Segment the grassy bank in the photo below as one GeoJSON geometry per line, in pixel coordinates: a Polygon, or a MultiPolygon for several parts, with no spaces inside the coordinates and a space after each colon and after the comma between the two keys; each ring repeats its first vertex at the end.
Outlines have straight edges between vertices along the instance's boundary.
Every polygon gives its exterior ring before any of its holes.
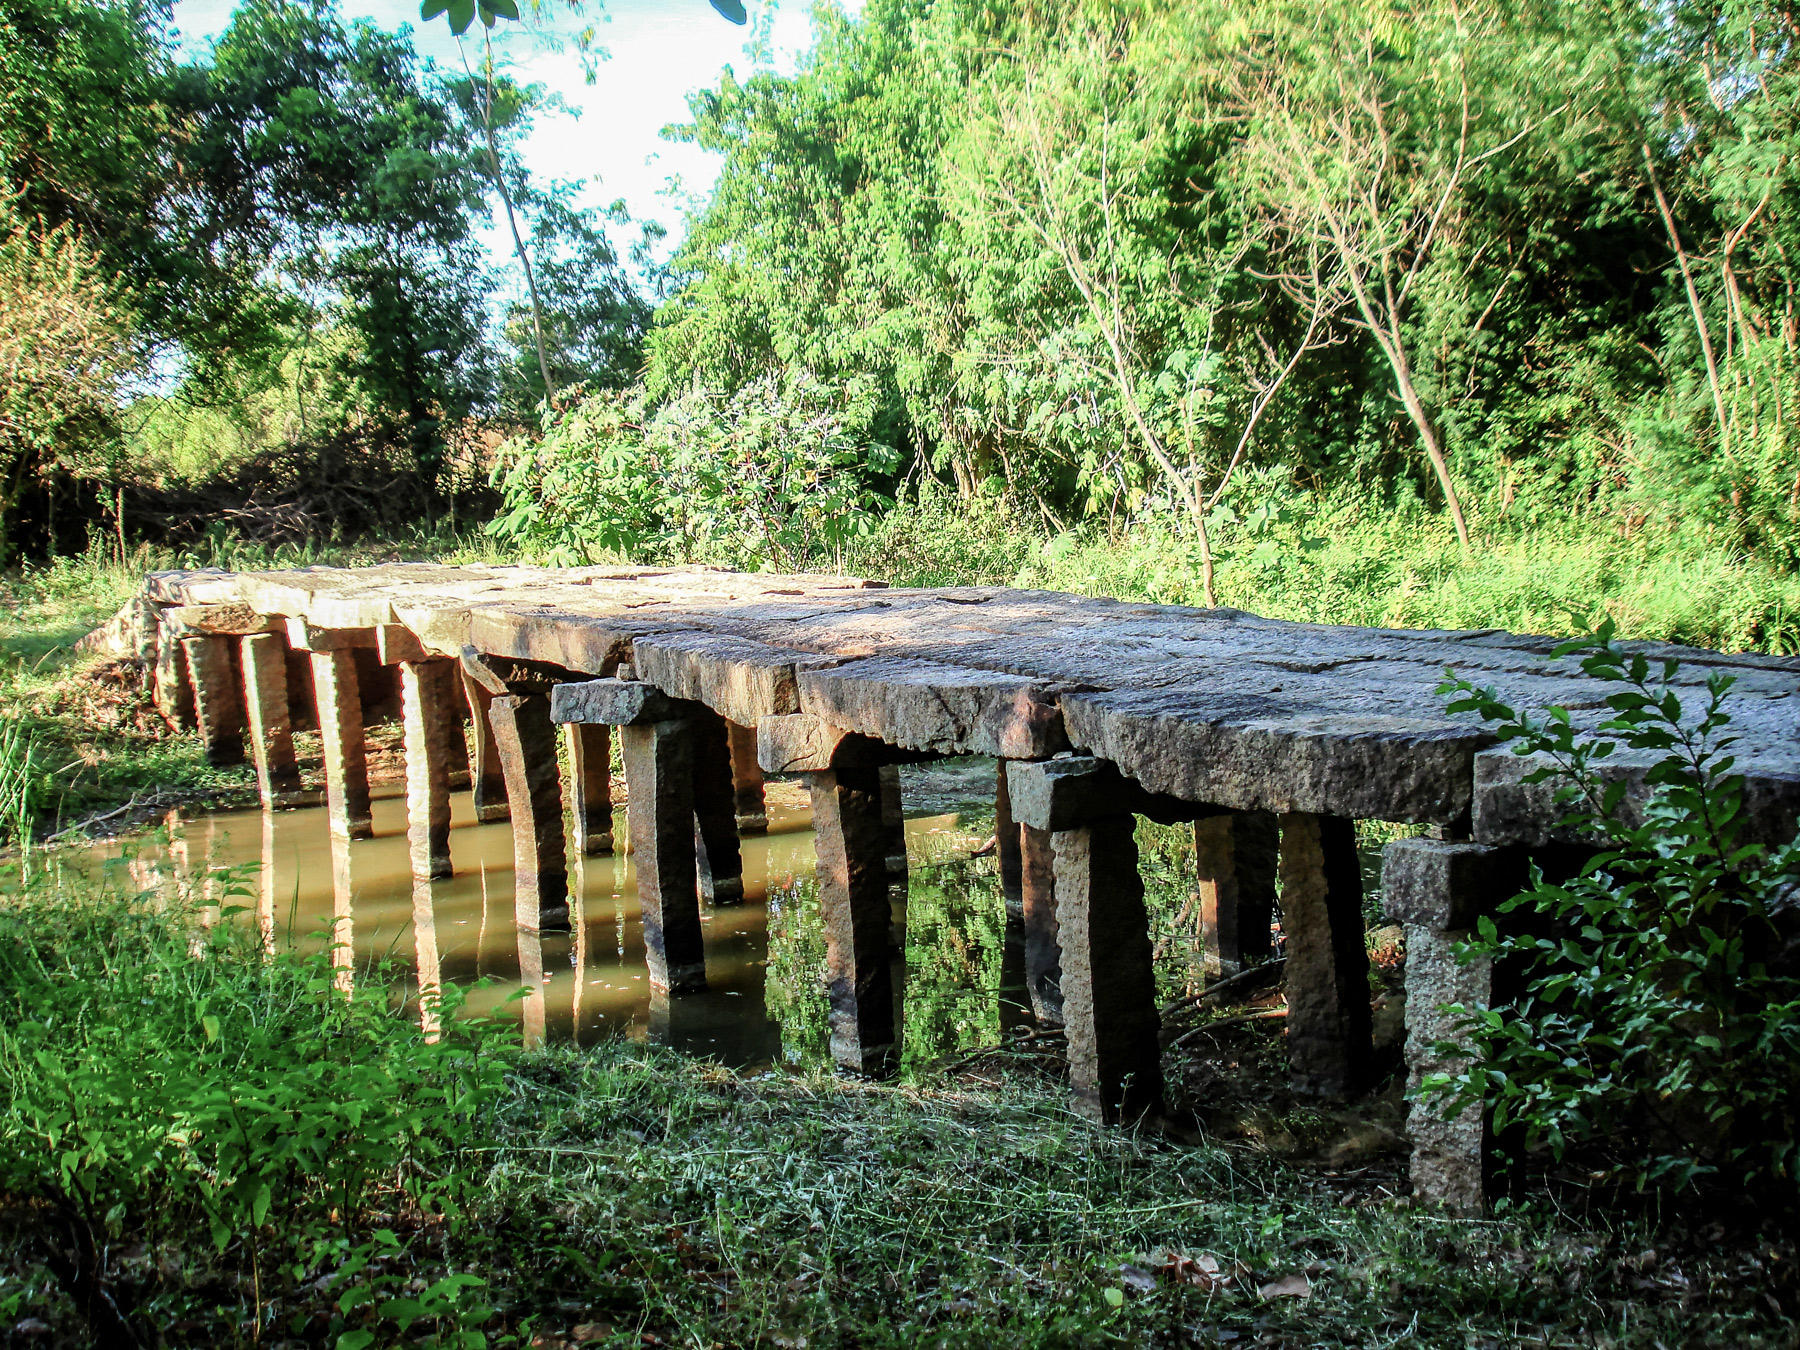
{"type": "Polygon", "coordinates": [[[232,925],[196,929],[182,913],[50,876],[0,905],[0,1343],[85,1345],[83,1302],[103,1295],[126,1323],[169,1344],[869,1346],[1206,1345],[1792,1345],[1795,1253],[1785,1237],[1716,1227],[1675,1240],[1647,1219],[1605,1220],[1532,1201],[1489,1223],[1430,1217],[1395,1199],[1391,1164],[1291,1166],[1250,1141],[1189,1143],[1091,1127],[1067,1114],[1064,1087],[1038,1057],[996,1054],[895,1087],[848,1084],[809,1074],[736,1075],[631,1042],[524,1054],[483,1024],[458,1023],[434,1046],[370,980],[347,1002],[325,966],[263,953],[232,925]]]}

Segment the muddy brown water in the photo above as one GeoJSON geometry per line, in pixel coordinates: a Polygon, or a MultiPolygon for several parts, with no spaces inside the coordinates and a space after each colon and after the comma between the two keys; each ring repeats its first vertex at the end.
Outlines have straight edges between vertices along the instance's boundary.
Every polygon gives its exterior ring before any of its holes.
{"type": "MultiPolygon", "coordinates": [[[[708,990],[672,1000],[649,989],[634,871],[629,855],[572,860],[570,933],[522,933],[514,922],[511,826],[476,822],[468,791],[452,795],[453,879],[415,886],[410,871],[404,798],[398,787],[376,788],[372,840],[333,839],[323,809],[226,811],[170,820],[148,835],[96,844],[84,851],[85,864],[107,868],[127,889],[187,894],[208,913],[226,912],[239,922],[259,925],[276,944],[330,951],[347,978],[386,978],[416,995],[420,974],[463,989],[466,1009],[512,1021],[527,1044],[546,1039],[588,1044],[607,1034],[646,1038],[736,1067],[824,1061],[823,935],[818,923],[810,808],[799,784],[769,784],[769,833],[743,839],[744,903],[703,909],[708,990]]],[[[903,946],[910,1007],[904,1009],[912,1060],[991,1040],[999,1033],[1004,919],[990,860],[971,859],[993,827],[975,808],[911,816],[906,824],[912,883],[907,901],[896,897],[896,927],[903,936],[919,910],[916,940],[903,946]]],[[[615,821],[615,839],[627,838],[623,811],[615,821]]]]}

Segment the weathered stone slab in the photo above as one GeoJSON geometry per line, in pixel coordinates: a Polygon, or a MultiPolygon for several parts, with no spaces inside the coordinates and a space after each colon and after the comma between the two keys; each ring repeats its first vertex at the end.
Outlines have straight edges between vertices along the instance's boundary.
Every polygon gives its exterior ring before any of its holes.
{"type": "MultiPolygon", "coordinates": [[[[1474,762],[1473,834],[1477,842],[1493,845],[1528,845],[1581,842],[1578,833],[1561,824],[1574,808],[1556,803],[1557,779],[1529,784],[1524,778],[1550,763],[1546,757],[1517,755],[1502,747],[1477,755],[1474,762]]],[[[1743,843],[1783,844],[1793,838],[1800,823],[1800,750],[1788,751],[1800,743],[1783,734],[1774,744],[1760,738],[1734,748],[1738,762],[1731,771],[1744,776],[1743,843]]],[[[1597,777],[1602,784],[1622,780],[1629,784],[1620,809],[1623,820],[1637,824],[1650,794],[1644,776],[1659,757],[1649,752],[1620,750],[1597,766],[1597,777]]],[[[1734,733],[1744,735],[1744,728],[1732,727],[1734,733]]]]}
{"type": "Polygon", "coordinates": [[[896,749],[876,739],[833,726],[814,716],[802,713],[761,718],[757,725],[758,763],[763,770],[773,773],[812,772],[841,767],[860,767],[912,761],[925,756],[896,749]]]}
{"type": "Polygon", "coordinates": [[[1429,714],[1412,717],[1317,714],[1264,694],[1244,691],[1214,695],[1161,691],[1066,694],[1061,701],[1070,737],[1081,748],[1116,765],[1149,790],[1188,800],[1247,810],[1294,811],[1400,821],[1452,821],[1465,816],[1471,807],[1474,754],[1494,741],[1491,733],[1429,714]]]}
{"type": "Polygon", "coordinates": [[[697,632],[663,632],[635,639],[631,650],[633,664],[639,678],[653,683],[671,696],[700,702],[741,725],[754,725],[760,717],[800,712],[797,671],[829,668],[839,663],[836,658],[781,648],[727,634],[697,632]]]}
{"type": "Polygon", "coordinates": [[[376,648],[380,662],[384,665],[395,665],[404,662],[422,662],[434,653],[428,651],[413,632],[401,623],[379,625],[375,630],[376,648]]]}
{"type": "Polygon", "coordinates": [[[1114,766],[1091,756],[1067,755],[1043,762],[1009,762],[1006,767],[1011,814],[1015,820],[1038,829],[1052,831],[1075,827],[1099,816],[1143,814],[1160,823],[1177,823],[1215,814],[1221,809],[1153,794],[1122,776],[1114,766]]]}
{"type": "Polygon", "coordinates": [[[641,681],[605,678],[559,684],[552,693],[552,718],[561,723],[590,723],[619,727],[665,721],[685,714],[684,707],[652,685],[641,681]]]}
{"type": "Polygon", "coordinates": [[[799,672],[800,709],[832,724],[905,748],[942,754],[977,754],[1020,759],[1043,758],[1068,746],[1054,693],[1040,684],[968,669],[876,657],[830,669],[799,672]]]}
{"type": "Polygon", "coordinates": [[[997,764],[995,795],[995,849],[1002,899],[1010,919],[1018,918],[1023,912],[1020,826],[1012,813],[1008,777],[1005,762],[997,764]]]}
{"type": "Polygon", "coordinates": [[[208,635],[239,636],[272,631],[278,622],[271,617],[259,614],[240,601],[220,604],[173,606],[161,610],[161,621],[171,626],[183,637],[208,635]]]}

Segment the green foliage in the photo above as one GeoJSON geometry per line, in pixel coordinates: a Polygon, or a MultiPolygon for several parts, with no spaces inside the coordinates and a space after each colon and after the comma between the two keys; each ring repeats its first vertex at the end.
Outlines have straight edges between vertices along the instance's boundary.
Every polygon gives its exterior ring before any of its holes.
{"type": "Polygon", "coordinates": [[[1531,888],[1501,909],[1527,918],[1506,931],[1486,917],[1466,954],[1471,959],[1519,961],[1527,971],[1525,991],[1510,1004],[1463,1013],[1474,1054],[1464,1070],[1425,1083],[1467,1110],[1492,1102],[1496,1130],[1520,1126],[1527,1146],[1545,1145],[1556,1158],[1575,1147],[1601,1148],[1615,1171],[1642,1187],[1682,1188],[1714,1174],[1779,1204],[1794,1200],[1800,1080],[1800,972],[1780,949],[1800,858],[1800,844],[1771,848],[1741,840],[1744,781],[1734,773],[1726,703],[1733,677],[1712,673],[1703,686],[1679,679],[1679,664],[1626,649],[1605,624],[1594,638],[1563,644],[1557,655],[1580,654],[1582,670],[1609,685],[1605,719],[1586,729],[1561,707],[1539,715],[1517,711],[1465,679],[1447,680],[1451,711],[1477,711],[1518,754],[1546,757],[1525,782],[1555,782],[1559,801],[1573,808],[1565,825],[1599,847],[1575,877],[1558,884],[1535,869],[1531,888]]]}
{"type": "Polygon", "coordinates": [[[600,552],[722,562],[748,569],[798,567],[810,560],[841,559],[847,546],[874,529],[880,511],[892,502],[881,491],[897,466],[895,453],[868,440],[869,403],[853,389],[829,389],[807,380],[783,384],[771,378],[750,383],[728,397],[694,390],[647,415],[641,395],[596,393],[552,421],[543,439],[514,438],[498,450],[494,481],[504,496],[505,513],[490,525],[491,533],[564,561],[586,560],[600,552]]]}
{"type": "MultiPolygon", "coordinates": [[[[454,1329],[472,1308],[466,1275],[409,1297],[370,1270],[398,1237],[464,1208],[474,1196],[467,1155],[500,1088],[501,1060],[483,1048],[476,1026],[448,1015],[434,1043],[398,1015],[378,981],[347,993],[327,960],[265,954],[236,923],[197,925],[198,915],[166,911],[160,901],[49,876],[0,907],[0,1190],[34,1228],[64,1289],[87,1311],[97,1336],[156,1324],[157,1281],[131,1279],[111,1252],[113,1235],[128,1231],[153,1244],[194,1232],[207,1234],[217,1268],[246,1274],[261,1300],[323,1275],[332,1288],[347,1346],[369,1345],[382,1318],[400,1329],[426,1315],[454,1329]]],[[[244,884],[225,878],[226,918],[244,884]]],[[[484,1344],[458,1334],[434,1344],[484,1344]]]]}

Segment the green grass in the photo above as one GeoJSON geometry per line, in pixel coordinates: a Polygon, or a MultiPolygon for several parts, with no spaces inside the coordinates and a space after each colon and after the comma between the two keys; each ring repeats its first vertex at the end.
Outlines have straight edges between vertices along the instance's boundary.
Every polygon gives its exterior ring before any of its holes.
{"type": "Polygon", "coordinates": [[[265,958],[252,942],[191,931],[188,916],[51,877],[0,905],[0,1128],[9,1158],[0,1175],[0,1326],[41,1323],[44,1345],[84,1343],[82,1317],[38,1245],[67,1240],[53,1204],[87,1187],[106,1283],[137,1320],[177,1343],[298,1344],[802,1346],[1363,1345],[1790,1345],[1796,1334],[1793,1242],[1776,1232],[1704,1230],[1679,1239],[1646,1219],[1600,1219],[1532,1201],[1491,1222],[1434,1217],[1395,1199],[1392,1167],[1298,1168],[1249,1143],[1191,1142],[1090,1126],[1066,1111],[1064,1087],[1034,1059],[994,1054],[964,1073],[918,1070],[903,1087],[847,1083],[818,1072],[738,1074],[625,1040],[523,1054],[480,1025],[462,1024],[454,1059],[431,1054],[408,1024],[412,1010],[374,995],[335,1015],[329,968],[297,957],[265,958]],[[292,1116],[270,1139],[346,1138],[318,1151],[243,1152],[267,1127],[222,1105],[240,1098],[292,1116]],[[85,1112],[80,1145],[67,1155],[32,1144],[66,1096],[85,1112]],[[450,1081],[479,1087],[455,1119],[436,1104],[450,1081]],[[272,1208],[258,1208],[259,1168],[274,1179],[272,1208]],[[34,1047],[54,1056],[56,1074],[31,1068],[34,1047]]]}

